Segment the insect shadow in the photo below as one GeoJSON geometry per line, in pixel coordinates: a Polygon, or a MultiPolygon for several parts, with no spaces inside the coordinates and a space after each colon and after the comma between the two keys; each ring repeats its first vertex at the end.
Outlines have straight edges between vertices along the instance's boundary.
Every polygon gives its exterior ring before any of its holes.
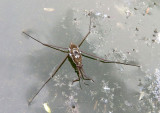
{"type": "MultiPolygon", "coordinates": [[[[89,13],[88,16],[90,17],[88,33],[86,34],[82,40],[78,45],[71,43],[70,42],[69,48],[62,47],[53,45],[50,45],[42,42],[33,37],[27,33],[23,31],[22,33],[39,43],[47,47],[58,50],[62,52],[64,52],[68,53],[65,57],[57,67],[54,71],[53,73],[40,88],[34,96],[29,100],[29,105],[38,94],[41,90],[54,76],[64,63],[67,59],[69,56],[70,58],[69,60],[71,64],[77,72],[78,74],[77,73],[78,78],[72,81],[72,85],[73,83],[78,81],[80,85],[80,80],[92,80],[90,81],[94,82],[94,80],[86,75],[86,74],[83,68],[82,59],[82,55],[95,60],[99,60],[100,62],[107,63],[113,63],[127,65],[133,66],[140,67],[140,66],[134,64],[124,63],[125,62],[110,61],[96,56],[85,52],[79,49],[79,48],[83,43],[88,36],[91,32],[92,19],[91,16],[92,13],[89,13]]],[[[86,85],[88,85],[87,83],[86,85]]],[[[80,86],[81,88],[81,85],[80,86]]]]}

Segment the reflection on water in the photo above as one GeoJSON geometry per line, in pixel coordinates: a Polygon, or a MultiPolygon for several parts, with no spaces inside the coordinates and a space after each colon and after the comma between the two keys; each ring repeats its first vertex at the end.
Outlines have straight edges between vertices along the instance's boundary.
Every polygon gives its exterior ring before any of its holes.
{"type": "Polygon", "coordinates": [[[14,1],[5,3],[7,0],[1,4],[2,15],[0,19],[1,23],[1,46],[1,51],[0,58],[1,62],[0,67],[1,80],[0,91],[0,112],[5,113],[11,113],[14,111],[21,113],[42,113],[46,112],[42,104],[46,102],[52,113],[156,113],[160,112],[160,70],[159,66],[160,58],[159,50],[160,36],[160,23],[159,7],[160,2],[156,0],[149,1],[143,0],[118,0],[114,1],[106,0],[94,0],[91,2],[85,0],[77,1],[73,0],[67,1],[24,1],[18,2],[14,1]],[[91,10],[93,13],[93,18],[91,34],[89,36],[84,42],[80,49],[88,53],[94,54],[100,57],[116,61],[122,61],[141,65],[141,68],[134,67],[116,64],[108,64],[93,60],[89,58],[83,57],[83,64],[86,75],[94,79],[95,83],[89,81],[85,81],[89,86],[85,85],[83,80],[81,82],[82,88],[81,90],[78,83],[71,85],[72,81],[78,77],[76,71],[70,64],[68,59],[54,77],[42,90],[38,95],[32,104],[28,108],[27,101],[37,90],[52,73],[60,62],[64,57],[65,53],[50,49],[42,46],[32,40],[24,38],[21,34],[22,29],[29,29],[32,36],[46,43],[64,47],[67,47],[72,42],[77,44],[88,31],[89,18],[85,15],[91,10]]]}
{"type": "MultiPolygon", "coordinates": [[[[69,63],[65,63],[53,79],[47,86],[50,93],[45,99],[48,98],[52,104],[56,104],[56,106],[51,107],[59,112],[76,113],[86,112],[91,113],[95,112],[98,113],[107,112],[112,113],[116,112],[117,113],[128,112],[132,113],[141,111],[154,111],[159,110],[156,108],[159,97],[158,81],[152,83],[149,90],[148,88],[148,84],[145,79],[145,75],[142,70],[136,67],[132,67],[123,65],[113,64],[103,64],[98,61],[94,61],[90,59],[83,58],[84,68],[87,74],[95,80],[96,82],[93,84],[87,81],[88,86],[85,86],[83,82],[81,82],[82,86],[82,90],[80,89],[78,83],[71,86],[71,81],[77,78],[77,73],[73,73],[75,71],[69,63]],[[53,99],[52,95],[56,93],[57,97],[53,99]],[[154,94],[157,100],[153,100],[152,94],[154,94]],[[57,107],[61,105],[63,107],[57,107]]],[[[90,53],[94,52],[97,55],[105,58],[110,60],[117,61],[131,62],[133,63],[138,61],[137,57],[140,49],[136,45],[138,39],[132,38],[136,36],[132,33],[136,33],[138,37],[139,29],[136,27],[133,29],[123,23],[115,21],[111,24],[117,25],[117,27],[113,27],[113,25],[111,30],[109,26],[105,26],[112,18],[106,18],[102,17],[102,13],[98,13],[93,11],[94,16],[93,19],[92,34],[87,38],[86,42],[82,48],[90,53]],[[112,32],[122,31],[117,38],[116,33],[116,35],[111,33],[112,32]],[[128,28],[131,33],[123,34],[128,28]],[[111,38],[107,35],[109,31],[110,33],[111,38]],[[120,47],[123,43],[125,43],[124,47],[120,47]],[[119,37],[123,37],[125,39],[119,38],[119,37]],[[126,43],[123,41],[129,41],[126,43]]],[[[76,20],[75,18],[71,10],[70,15],[70,19],[73,20],[73,24],[75,24],[75,20],[78,27],[81,28],[81,24],[78,24],[77,23],[81,23],[77,14],[76,20]]],[[[63,29],[67,29],[68,24],[63,23],[63,29]]],[[[52,64],[51,60],[52,58],[44,61],[52,64]]],[[[155,75],[156,80],[157,78],[158,72],[156,70],[155,75]]],[[[56,61],[52,60],[58,64],[59,60],[55,58],[56,61]]],[[[85,16],[84,17],[80,17],[82,22],[85,16]]],[[[74,35],[70,37],[74,37],[75,33],[71,33],[74,35]]],[[[126,19],[133,18],[131,16],[126,19]]],[[[56,52],[56,55],[61,55],[56,52]]],[[[71,32],[70,30],[66,32],[71,32]]],[[[78,35],[80,33],[77,31],[78,35]]]]}

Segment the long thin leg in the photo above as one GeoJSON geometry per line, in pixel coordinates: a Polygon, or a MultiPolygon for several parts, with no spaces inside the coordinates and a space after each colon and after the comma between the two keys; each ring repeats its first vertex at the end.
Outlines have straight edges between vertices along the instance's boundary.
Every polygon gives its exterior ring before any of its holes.
{"type": "MultiPolygon", "coordinates": [[[[79,80],[80,78],[81,75],[82,81],[84,80],[88,80],[89,79],[85,79],[82,72],[80,67],[77,66],[78,74],[79,80]]],[[[87,84],[84,82],[82,82],[86,85],[90,85],[88,84],[87,84]]],[[[79,82],[80,82],[81,81],[79,81],[79,82]]]]}
{"type": "MultiPolygon", "coordinates": [[[[60,63],[59,66],[56,68],[56,70],[53,72],[52,76],[48,78],[46,82],[41,87],[34,96],[29,100],[29,105],[38,94],[41,90],[50,81],[66,60],[67,59],[68,55],[63,59],[63,61],[60,63]]],[[[51,48],[54,48],[54,49],[57,48],[57,49],[60,49],[61,48],[61,49],[66,49],[66,48],[62,48],[57,46],[52,46],[52,45],[45,44],[36,39],[24,32],[22,32],[34,40],[40,43],[43,45],[51,48]]],[[[79,47],[81,46],[84,41],[87,37],[89,35],[90,32],[90,27],[89,27],[89,31],[86,36],[83,38],[83,40],[80,42],[79,47]]],[[[91,25],[91,18],[90,18],[90,25],[89,26],[91,25]]],[[[81,84],[80,87],[81,87],[81,84]]],[[[68,49],[68,48],[67,48],[68,49]]],[[[80,81],[80,80],[79,80],[80,81]]],[[[80,84],[80,83],[79,83],[80,84]]]]}
{"type": "Polygon", "coordinates": [[[86,80],[92,80],[90,81],[94,82],[94,80],[87,76],[85,72],[84,71],[83,67],[81,67],[80,71],[81,71],[83,79],[86,80]]]}
{"type": "Polygon", "coordinates": [[[79,75],[78,78],[72,81],[72,85],[74,82],[80,81],[79,75]]]}
{"type": "Polygon", "coordinates": [[[77,73],[78,77],[78,78],[72,81],[72,85],[74,82],[80,81],[80,72],[78,68],[78,75],[77,73]]]}
{"type": "Polygon", "coordinates": [[[53,49],[59,50],[65,52],[69,53],[68,52],[68,48],[61,47],[57,46],[53,46],[53,45],[46,44],[36,39],[25,32],[23,30],[22,34],[23,33],[34,40],[43,45],[53,49]]]}
{"type": "Polygon", "coordinates": [[[37,95],[41,90],[53,77],[62,65],[66,60],[68,56],[67,54],[66,56],[63,60],[58,66],[54,72],[53,72],[52,76],[50,76],[47,80],[41,87],[33,97],[29,100],[29,105],[37,95]]]}
{"type": "Polygon", "coordinates": [[[88,14],[90,17],[89,30],[85,37],[83,39],[79,44],[78,46],[80,47],[86,38],[87,38],[91,31],[91,12],[88,14]]]}
{"type": "Polygon", "coordinates": [[[121,62],[113,61],[106,60],[104,59],[91,54],[89,54],[83,51],[81,51],[83,56],[91,57],[92,58],[100,61],[104,63],[113,63],[120,64],[133,66],[140,67],[139,65],[131,64],[121,62]]]}
{"type": "Polygon", "coordinates": [[[77,79],[72,81],[72,84],[75,82],[79,81],[79,85],[82,90],[82,88],[80,82],[80,76],[81,74],[79,69],[77,67],[78,73],[78,78],[77,79]]]}
{"type": "MultiPolygon", "coordinates": [[[[81,69],[78,67],[77,66],[78,73],[79,85],[80,83],[80,75],[82,79],[82,82],[84,80],[88,80],[89,79],[85,79],[82,72],[81,73],[81,69]]],[[[90,84],[86,84],[85,82],[83,82],[85,85],[89,85],[90,84]]],[[[81,87],[81,85],[79,86],[81,87]]],[[[77,79],[77,81],[78,81],[78,80],[77,79]]],[[[82,89],[83,88],[81,88],[81,89],[82,89]]]]}

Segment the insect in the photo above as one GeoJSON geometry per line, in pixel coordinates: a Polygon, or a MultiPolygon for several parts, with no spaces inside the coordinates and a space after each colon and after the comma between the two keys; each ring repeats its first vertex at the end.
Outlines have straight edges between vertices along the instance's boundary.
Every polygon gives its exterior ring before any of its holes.
{"type": "Polygon", "coordinates": [[[66,55],[66,56],[57,67],[54,71],[53,73],[40,88],[34,96],[29,100],[29,105],[38,94],[45,85],[53,78],[56,73],[66,60],[69,56],[71,58],[73,62],[76,66],[76,68],[78,72],[78,77],[77,79],[72,81],[72,85],[75,82],[79,81],[79,83],[81,79],[84,80],[90,80],[94,82],[94,80],[93,80],[86,75],[83,68],[82,61],[82,55],[85,56],[87,56],[93,59],[98,60],[101,62],[106,63],[113,63],[127,65],[139,67],[141,66],[125,63],[113,61],[110,61],[96,56],[91,54],[89,54],[85,52],[80,50],[79,48],[88,36],[90,34],[91,30],[91,13],[87,14],[90,16],[89,29],[88,33],[85,36],[82,40],[78,45],[76,45],[72,43],[70,44],[69,48],[60,47],[52,45],[46,44],[42,42],[31,36],[25,32],[23,30],[22,34],[23,33],[32,39],[45,46],[50,48],[65,52],[70,53],[66,55]]]}

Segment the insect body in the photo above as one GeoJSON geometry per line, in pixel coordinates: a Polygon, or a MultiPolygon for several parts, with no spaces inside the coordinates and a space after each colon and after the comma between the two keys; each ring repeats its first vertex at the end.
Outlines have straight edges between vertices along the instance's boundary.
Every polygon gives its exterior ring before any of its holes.
{"type": "Polygon", "coordinates": [[[72,43],[71,43],[69,47],[69,56],[72,58],[73,62],[77,65],[75,66],[82,67],[82,57],[80,49],[76,46],[78,45],[76,45],[72,43]]]}
{"type": "Polygon", "coordinates": [[[75,63],[77,71],[78,71],[78,79],[74,80],[72,83],[73,85],[73,82],[80,81],[80,77],[81,78],[85,80],[92,80],[94,82],[93,80],[86,76],[86,75],[83,69],[82,61],[82,57],[81,52],[77,45],[76,45],[72,43],[71,43],[68,50],[69,50],[69,55],[74,63],[75,63]]]}

